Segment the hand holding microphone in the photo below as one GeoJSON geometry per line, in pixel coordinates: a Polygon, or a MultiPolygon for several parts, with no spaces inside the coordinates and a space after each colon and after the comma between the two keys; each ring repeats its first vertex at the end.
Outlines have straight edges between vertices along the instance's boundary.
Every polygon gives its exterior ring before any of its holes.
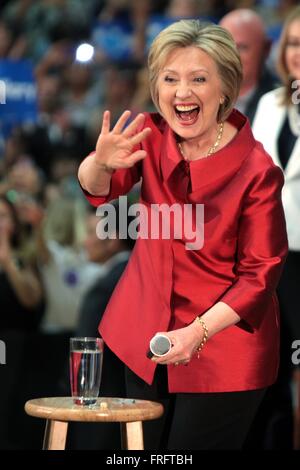
{"type": "Polygon", "coordinates": [[[205,331],[203,328],[201,330],[202,334],[200,339],[199,334],[199,329],[198,322],[194,321],[185,327],[173,330],[166,333],[158,333],[154,335],[150,341],[149,348],[147,355],[148,358],[154,360],[157,364],[164,365],[174,365],[176,366],[180,364],[185,365],[189,364],[195,352],[199,351],[199,345],[201,346],[204,341],[205,331]]]}

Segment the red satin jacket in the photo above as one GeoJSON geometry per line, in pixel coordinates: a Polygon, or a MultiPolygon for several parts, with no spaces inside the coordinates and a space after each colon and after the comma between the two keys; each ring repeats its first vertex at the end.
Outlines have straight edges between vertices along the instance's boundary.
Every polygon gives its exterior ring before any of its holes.
{"type": "Polygon", "coordinates": [[[168,366],[169,392],[223,392],[249,390],[268,386],[275,381],[279,362],[279,312],[275,291],[287,251],[287,241],[285,223],[281,200],[281,189],[284,181],[282,173],[262,147],[253,137],[248,120],[235,109],[228,120],[238,129],[238,133],[230,143],[210,157],[189,162],[191,187],[188,193],[183,178],[177,171],[182,161],[173,132],[159,114],[147,114],[144,126],[152,128],[152,133],[141,145],[149,155],[131,169],[117,170],[112,177],[110,192],[106,197],[95,197],[84,191],[91,204],[97,206],[126,193],[142,176],[141,201],[148,209],[151,204],[204,204],[204,243],[201,249],[187,250],[184,239],[138,239],[126,269],[115,290],[99,327],[99,331],[104,340],[120,359],[148,384],[152,383],[156,364],[146,357],[150,340],[156,332],[180,328],[192,322],[196,316],[204,313],[218,301],[226,302],[241,318],[240,322],[211,337],[201,352],[199,360],[195,355],[187,366],[168,366]]]}

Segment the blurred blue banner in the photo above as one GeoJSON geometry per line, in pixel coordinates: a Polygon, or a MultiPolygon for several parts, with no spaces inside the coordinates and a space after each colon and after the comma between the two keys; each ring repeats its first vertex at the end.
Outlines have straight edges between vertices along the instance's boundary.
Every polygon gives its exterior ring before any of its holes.
{"type": "Polygon", "coordinates": [[[31,62],[24,60],[20,61],[0,60],[0,79],[1,89],[0,112],[0,133],[2,137],[6,137],[14,126],[30,122],[36,121],[37,117],[37,92],[33,72],[33,68],[31,62]]]}

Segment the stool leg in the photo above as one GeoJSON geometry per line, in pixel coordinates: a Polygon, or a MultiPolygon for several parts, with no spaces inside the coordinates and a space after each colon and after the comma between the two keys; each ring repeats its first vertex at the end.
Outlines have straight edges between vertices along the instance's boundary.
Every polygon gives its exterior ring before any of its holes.
{"type": "Polygon", "coordinates": [[[119,423],[121,424],[122,449],[130,450],[144,450],[143,433],[143,429],[141,420],[136,422],[119,423]]]}
{"type": "Polygon", "coordinates": [[[65,448],[66,439],[68,426],[68,422],[57,421],[53,420],[46,420],[46,426],[44,436],[43,446],[43,450],[64,450],[65,448]]]}

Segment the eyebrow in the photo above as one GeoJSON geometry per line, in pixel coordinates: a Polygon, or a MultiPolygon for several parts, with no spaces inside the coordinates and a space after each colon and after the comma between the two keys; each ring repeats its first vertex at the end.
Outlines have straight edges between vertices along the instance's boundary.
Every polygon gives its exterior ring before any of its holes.
{"type": "MultiPolygon", "coordinates": [[[[209,74],[208,70],[204,68],[199,68],[201,69],[196,69],[191,71],[190,74],[194,74],[200,72],[204,72],[208,74],[209,74]]],[[[178,73],[177,71],[170,69],[163,69],[162,72],[167,72],[176,73],[174,74],[178,73]]]]}

